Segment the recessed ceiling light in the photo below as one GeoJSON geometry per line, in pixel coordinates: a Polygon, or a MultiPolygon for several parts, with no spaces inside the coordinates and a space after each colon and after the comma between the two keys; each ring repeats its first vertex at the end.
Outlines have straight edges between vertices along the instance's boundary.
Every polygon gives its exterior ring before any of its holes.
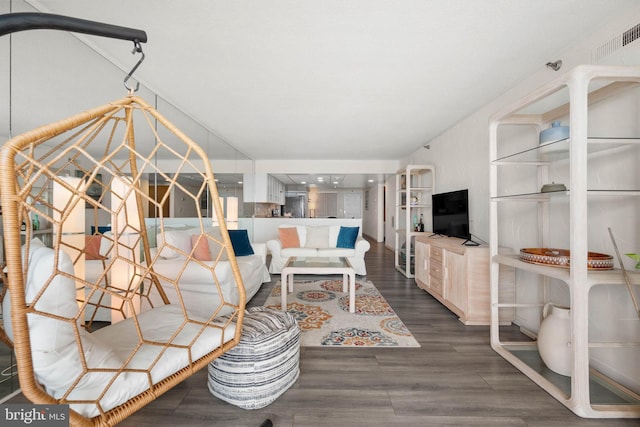
{"type": "Polygon", "coordinates": [[[243,184],[243,181],[239,181],[236,183],[240,184],[243,184]]]}
{"type": "Polygon", "coordinates": [[[373,179],[369,179],[368,181],[369,183],[373,183],[375,181],[373,179]]]}
{"type": "Polygon", "coordinates": [[[308,182],[305,181],[301,181],[301,184],[305,184],[308,182]]]}
{"type": "Polygon", "coordinates": [[[333,184],[337,184],[340,182],[337,181],[333,181],[333,184]]]}

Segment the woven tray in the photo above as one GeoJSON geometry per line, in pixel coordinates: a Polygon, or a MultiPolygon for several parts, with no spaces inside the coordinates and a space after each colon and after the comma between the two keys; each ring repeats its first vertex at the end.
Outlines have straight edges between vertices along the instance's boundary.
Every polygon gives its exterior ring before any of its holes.
{"type": "MultiPolygon", "coordinates": [[[[566,249],[542,248],[524,248],[520,250],[520,259],[525,262],[556,267],[566,268],[570,268],[570,251],[566,249]]],[[[588,252],[588,256],[587,265],[589,270],[606,270],[613,269],[613,257],[609,255],[595,252],[588,252]]]]}

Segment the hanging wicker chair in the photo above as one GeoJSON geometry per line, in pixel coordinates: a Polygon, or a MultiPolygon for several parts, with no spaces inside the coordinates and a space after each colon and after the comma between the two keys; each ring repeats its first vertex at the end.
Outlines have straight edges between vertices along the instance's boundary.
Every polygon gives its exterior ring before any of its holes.
{"type": "Polygon", "coordinates": [[[204,151],[144,101],[133,95],[18,136],[4,144],[0,160],[1,188],[8,290],[3,302],[4,325],[15,350],[20,385],[24,395],[35,404],[70,404],[70,420],[73,425],[114,425],[211,362],[239,342],[245,303],[245,291],[224,221],[210,162],[204,151]],[[198,239],[206,239],[215,261],[205,263],[183,248],[172,246],[161,214],[170,197],[157,200],[149,192],[148,176],[160,180],[196,211],[199,222],[198,239]],[[211,272],[211,288],[220,295],[220,304],[194,313],[186,304],[179,285],[182,274],[190,263],[197,263],[211,272]],[[97,228],[111,223],[111,231],[101,236],[100,252],[104,266],[97,281],[86,280],[84,261],[88,255],[85,234],[91,225],[97,228]],[[235,300],[225,297],[214,267],[224,259],[228,259],[237,290],[235,300]],[[185,263],[169,277],[157,273],[155,267],[163,250],[176,251],[185,263]],[[34,236],[43,232],[33,228],[36,222],[53,226],[47,245],[34,236]],[[195,188],[180,183],[180,174],[198,174],[203,182],[195,188]],[[111,323],[101,328],[92,320],[97,311],[112,313],[111,323]],[[200,205],[203,198],[211,200],[213,216],[204,215],[200,205]],[[152,212],[158,219],[153,229],[145,225],[145,212],[152,212]],[[80,228],[74,215],[80,210],[87,222],[80,228]],[[219,234],[209,233],[213,221],[219,223],[219,234]],[[135,140],[145,140],[145,153],[136,147],[135,140]],[[216,321],[221,315],[231,315],[224,322],[216,321]],[[170,167],[176,174],[162,172],[170,167]],[[151,247],[157,235],[157,248],[151,247]]]}

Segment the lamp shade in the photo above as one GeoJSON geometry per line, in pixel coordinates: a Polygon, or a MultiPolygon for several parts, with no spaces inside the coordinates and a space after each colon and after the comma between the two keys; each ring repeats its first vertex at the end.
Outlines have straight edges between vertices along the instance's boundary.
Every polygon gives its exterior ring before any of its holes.
{"type": "MultiPolygon", "coordinates": [[[[220,218],[218,218],[217,213],[213,205],[211,208],[212,220],[212,224],[214,227],[219,225],[220,221],[220,218]]],[[[223,212],[224,212],[225,206],[225,201],[224,197],[219,197],[219,202],[223,212]]]]}
{"type": "Polygon", "coordinates": [[[85,204],[82,194],[86,189],[86,182],[80,178],[65,176],[53,182],[53,203],[54,209],[53,216],[54,222],[53,227],[54,234],[60,233],[60,241],[62,250],[68,254],[74,263],[74,274],[76,278],[76,289],[78,305],[81,307],[85,298],[84,285],[82,281],[85,277],[85,255],[83,251],[85,244],[85,204]]]}
{"type": "Polygon", "coordinates": [[[140,219],[135,190],[132,180],[126,176],[114,176],[111,183],[112,230],[115,240],[115,247],[113,253],[113,267],[111,271],[111,286],[118,291],[111,298],[112,309],[110,322],[115,323],[131,316],[133,311],[140,312],[140,298],[136,291],[140,285],[139,280],[140,276],[136,274],[135,262],[139,262],[140,246],[139,238],[140,228],[140,219]]]}
{"type": "Polygon", "coordinates": [[[132,182],[130,178],[125,176],[115,176],[111,183],[111,208],[114,213],[112,219],[112,227],[114,227],[114,231],[117,235],[131,233],[139,233],[140,227],[140,220],[136,197],[132,182]]]}
{"type": "Polygon", "coordinates": [[[53,200],[54,210],[53,214],[54,224],[54,233],[57,232],[59,227],[62,227],[62,234],[76,234],[85,232],[85,203],[81,196],[85,189],[86,183],[80,178],[66,176],[64,177],[59,177],[60,182],[56,180],[53,184],[53,200]]]}
{"type": "Polygon", "coordinates": [[[236,197],[227,197],[227,199],[226,220],[230,222],[237,222],[238,220],[238,198],[236,197]]]}

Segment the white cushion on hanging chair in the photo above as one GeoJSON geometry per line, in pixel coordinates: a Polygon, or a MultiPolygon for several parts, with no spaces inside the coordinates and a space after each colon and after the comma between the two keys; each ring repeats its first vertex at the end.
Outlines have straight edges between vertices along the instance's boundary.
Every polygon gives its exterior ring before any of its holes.
{"type": "MultiPolygon", "coordinates": [[[[235,322],[224,328],[209,327],[200,335],[201,326],[188,322],[181,332],[174,337],[172,343],[181,346],[193,345],[189,348],[164,347],[160,344],[144,344],[139,347],[138,334],[133,317],[90,333],[79,327],[74,327],[78,313],[75,280],[63,274],[55,274],[41,297],[37,297],[44,284],[51,278],[56,262],[54,250],[46,247],[35,238],[30,245],[27,281],[25,291],[27,303],[35,303],[35,309],[66,319],[62,320],[40,314],[28,314],[28,320],[34,372],[37,380],[53,398],[61,398],[71,389],[66,398],[70,403],[70,408],[87,417],[94,417],[100,414],[97,405],[73,403],[74,400],[96,400],[104,393],[100,401],[103,410],[107,411],[123,403],[149,388],[147,372],[117,372],[128,358],[135,353],[126,367],[143,371],[150,370],[152,382],[157,383],[204,356],[235,336],[235,322]],[[84,372],[83,358],[88,369],[111,369],[111,372],[84,372]],[[82,353],[76,343],[76,329],[82,345],[82,353]],[[105,386],[114,381],[104,394],[105,386]]],[[[185,321],[185,314],[179,305],[163,305],[139,314],[138,321],[144,338],[147,342],[166,343],[185,321]]],[[[10,296],[8,292],[3,302],[3,320],[8,336],[13,340],[13,332],[11,328],[10,296]]],[[[61,250],[57,267],[60,272],[73,275],[73,266],[69,256],[61,250]]],[[[202,321],[207,319],[189,312],[189,317],[202,321]]]]}

